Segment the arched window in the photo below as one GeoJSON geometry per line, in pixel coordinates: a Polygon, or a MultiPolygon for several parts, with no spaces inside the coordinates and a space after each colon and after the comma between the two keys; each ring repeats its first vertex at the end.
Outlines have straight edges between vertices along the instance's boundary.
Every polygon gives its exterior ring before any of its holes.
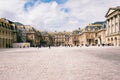
{"type": "Polygon", "coordinates": [[[114,45],[113,40],[113,38],[111,38],[111,45],[113,46],[114,45]]]}
{"type": "Polygon", "coordinates": [[[11,24],[11,30],[14,30],[14,28],[11,24]]]}
{"type": "Polygon", "coordinates": [[[115,44],[117,47],[117,37],[115,37],[115,44]]]}

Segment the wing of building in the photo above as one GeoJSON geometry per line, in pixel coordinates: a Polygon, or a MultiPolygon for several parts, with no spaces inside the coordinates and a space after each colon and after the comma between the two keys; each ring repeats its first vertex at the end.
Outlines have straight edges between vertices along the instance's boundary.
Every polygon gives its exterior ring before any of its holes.
{"type": "Polygon", "coordinates": [[[120,46],[120,6],[119,6],[115,8],[110,8],[107,13],[105,17],[106,17],[107,21],[106,19],[107,22],[107,26],[106,37],[106,43],[110,45],[116,46],[120,46]]]}
{"type": "Polygon", "coordinates": [[[13,22],[8,20],[4,18],[1,18],[0,21],[0,48],[7,48],[12,47],[12,43],[15,42],[16,42],[16,30],[17,28],[13,22]]]}
{"type": "Polygon", "coordinates": [[[73,41],[72,45],[75,46],[90,46],[101,45],[105,44],[105,36],[106,26],[106,22],[104,21],[102,22],[98,22],[92,23],[86,26],[85,28],[81,29],[80,28],[77,30],[73,31],[73,34],[71,35],[72,39],[71,37],[72,40],[69,41],[73,41]]]}

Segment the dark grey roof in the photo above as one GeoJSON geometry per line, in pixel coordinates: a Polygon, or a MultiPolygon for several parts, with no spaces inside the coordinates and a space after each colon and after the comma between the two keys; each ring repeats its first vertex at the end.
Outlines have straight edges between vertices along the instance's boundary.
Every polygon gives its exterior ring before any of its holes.
{"type": "Polygon", "coordinates": [[[96,22],[92,24],[105,24],[106,22],[107,21],[103,21],[101,22],[96,22]]]}
{"type": "Polygon", "coordinates": [[[20,26],[25,26],[23,24],[18,22],[14,22],[15,25],[20,26]]]}

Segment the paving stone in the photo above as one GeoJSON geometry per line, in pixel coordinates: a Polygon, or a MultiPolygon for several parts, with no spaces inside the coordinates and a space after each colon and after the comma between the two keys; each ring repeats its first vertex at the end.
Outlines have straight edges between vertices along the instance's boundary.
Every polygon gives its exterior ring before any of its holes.
{"type": "Polygon", "coordinates": [[[120,69],[119,71],[120,65],[120,47],[65,47],[52,47],[51,49],[47,48],[33,48],[17,49],[19,48],[13,49],[0,49],[0,80],[120,80],[120,69]]]}

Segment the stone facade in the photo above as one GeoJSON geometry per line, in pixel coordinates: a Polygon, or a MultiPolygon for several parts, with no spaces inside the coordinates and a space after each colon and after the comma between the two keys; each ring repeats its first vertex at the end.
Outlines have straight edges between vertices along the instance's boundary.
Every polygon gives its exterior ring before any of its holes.
{"type": "Polygon", "coordinates": [[[12,47],[12,43],[16,42],[16,28],[15,24],[14,24],[10,21],[6,20],[5,18],[1,18],[0,21],[0,48],[7,48],[12,47]]]}
{"type": "Polygon", "coordinates": [[[41,45],[43,46],[47,46],[52,45],[51,42],[52,40],[50,38],[52,34],[45,31],[43,31],[41,32],[42,36],[42,40],[41,45]]]}
{"type": "Polygon", "coordinates": [[[79,28],[78,30],[74,30],[72,33],[71,37],[72,41],[72,46],[78,46],[80,42],[79,38],[81,31],[79,28]]]}
{"type": "Polygon", "coordinates": [[[32,47],[37,46],[41,45],[40,44],[41,34],[40,36],[40,31],[36,30],[36,29],[29,25],[24,25],[20,26],[17,26],[20,31],[21,29],[23,36],[20,36],[26,38],[21,42],[29,42],[32,47]]]}
{"type": "Polygon", "coordinates": [[[70,32],[54,32],[54,42],[55,46],[68,46],[69,44],[70,32]]]}
{"type": "Polygon", "coordinates": [[[106,26],[106,22],[97,22],[90,24],[85,27],[86,28],[80,29],[73,31],[72,36],[71,34],[72,38],[71,37],[72,40],[70,41],[74,41],[72,43],[73,46],[79,46],[77,45],[82,46],[90,46],[101,45],[105,44],[105,38],[106,26]]]}
{"type": "Polygon", "coordinates": [[[69,46],[73,46],[73,35],[71,33],[69,36],[69,46]]]}
{"type": "Polygon", "coordinates": [[[32,46],[39,46],[40,45],[41,35],[39,30],[37,30],[31,26],[29,25],[25,25],[26,31],[27,29],[27,35],[26,33],[27,39],[28,41],[25,42],[33,41],[32,46]]]}
{"type": "Polygon", "coordinates": [[[106,17],[107,21],[106,19],[107,22],[107,26],[106,37],[106,43],[110,45],[116,46],[120,46],[120,7],[115,7],[117,8],[110,8],[107,13],[105,17],[106,17]]]}
{"type": "Polygon", "coordinates": [[[105,40],[106,36],[105,33],[106,35],[106,29],[104,28],[100,30],[96,33],[96,35],[95,44],[98,45],[102,45],[106,44],[106,38],[105,40]]]}

